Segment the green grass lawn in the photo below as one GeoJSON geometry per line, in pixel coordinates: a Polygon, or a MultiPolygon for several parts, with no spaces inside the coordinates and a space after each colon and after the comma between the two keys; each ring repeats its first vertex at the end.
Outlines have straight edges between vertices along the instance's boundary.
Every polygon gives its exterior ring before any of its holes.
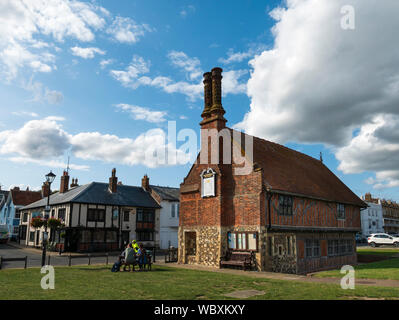
{"type": "Polygon", "coordinates": [[[342,290],[339,285],[314,283],[305,283],[283,280],[273,280],[237,275],[175,268],[160,266],[153,266],[153,272],[124,272],[114,273],[110,272],[110,267],[100,266],[75,266],[73,267],[55,267],[55,290],[43,290],[40,286],[41,275],[39,268],[21,269],[6,269],[0,271],[0,299],[139,299],[229,299],[223,295],[238,290],[247,290],[251,289],[265,291],[265,295],[252,297],[256,299],[351,299],[356,297],[383,298],[399,298],[399,288],[388,288],[357,286],[355,290],[342,290]]]}
{"type": "Polygon", "coordinates": [[[373,255],[377,255],[390,256],[399,255],[399,249],[389,248],[375,248],[377,249],[369,248],[357,248],[357,252],[358,254],[373,255]]]}
{"type": "MultiPolygon", "coordinates": [[[[355,266],[356,278],[363,279],[384,279],[399,280],[399,258],[393,258],[377,262],[366,263],[355,266]]],[[[399,254],[399,249],[385,248],[378,248],[374,249],[370,248],[358,248],[357,250],[358,254],[371,255],[380,255],[390,257],[394,256],[399,254]]],[[[332,270],[315,274],[316,277],[342,277],[339,270],[332,270]]]]}

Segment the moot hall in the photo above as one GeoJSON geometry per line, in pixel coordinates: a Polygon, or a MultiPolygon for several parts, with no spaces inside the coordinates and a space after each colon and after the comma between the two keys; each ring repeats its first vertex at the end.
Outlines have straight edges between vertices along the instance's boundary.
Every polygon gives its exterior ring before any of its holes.
{"type": "MultiPolygon", "coordinates": [[[[181,197],[179,229],[179,263],[188,264],[198,264],[219,267],[229,252],[251,252],[256,270],[300,274],[357,263],[355,240],[355,233],[361,230],[360,209],[368,206],[324,165],[322,161],[275,143],[255,137],[250,137],[253,141],[253,154],[250,172],[244,175],[235,175],[233,170],[241,165],[237,163],[226,164],[221,161],[217,163],[199,161],[202,150],[180,187],[181,197]]],[[[205,106],[202,114],[201,129],[216,129],[218,133],[225,128],[231,132],[228,145],[239,144],[245,157],[243,142],[246,134],[238,133],[242,137],[241,141],[234,141],[237,134],[233,129],[226,127],[225,111],[222,105],[222,69],[216,68],[204,74],[204,94],[205,106]]],[[[221,155],[226,145],[226,140],[217,146],[221,155]]]]}

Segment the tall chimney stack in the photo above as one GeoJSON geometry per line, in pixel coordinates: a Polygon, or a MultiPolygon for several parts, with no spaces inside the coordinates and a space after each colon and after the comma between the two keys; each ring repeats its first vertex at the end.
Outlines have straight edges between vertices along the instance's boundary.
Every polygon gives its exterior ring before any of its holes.
{"type": "Polygon", "coordinates": [[[50,193],[49,184],[46,182],[44,182],[41,189],[42,198],[44,198],[48,197],[50,193]]]}
{"type": "Polygon", "coordinates": [[[64,193],[68,191],[69,189],[69,176],[68,172],[64,170],[60,180],[61,180],[60,187],[60,193],[64,193]]]}
{"type": "Polygon", "coordinates": [[[149,183],[149,177],[147,175],[146,173],[142,179],[142,187],[145,191],[149,191],[150,190],[149,183]]]}
{"type": "Polygon", "coordinates": [[[203,79],[204,88],[204,109],[202,115],[200,116],[204,118],[204,119],[209,117],[210,116],[210,112],[212,105],[212,74],[211,72],[207,72],[203,74],[204,80],[203,79]]]}
{"type": "Polygon", "coordinates": [[[109,189],[111,193],[115,193],[117,192],[117,188],[118,178],[116,176],[116,170],[114,167],[112,170],[112,175],[109,179],[109,189]]]}

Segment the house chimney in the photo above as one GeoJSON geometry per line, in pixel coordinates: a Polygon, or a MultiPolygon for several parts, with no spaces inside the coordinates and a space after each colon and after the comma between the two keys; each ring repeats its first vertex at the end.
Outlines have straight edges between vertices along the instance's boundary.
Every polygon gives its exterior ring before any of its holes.
{"type": "Polygon", "coordinates": [[[16,186],[11,190],[16,191],[20,191],[20,188],[17,186],[16,186]]]}
{"type": "Polygon", "coordinates": [[[68,172],[64,170],[60,180],[60,193],[64,193],[68,191],[69,187],[69,177],[68,172]]]}
{"type": "Polygon", "coordinates": [[[149,183],[149,177],[147,175],[146,173],[142,179],[142,187],[145,191],[149,191],[150,190],[149,183]]]}
{"type": "Polygon", "coordinates": [[[203,119],[200,124],[202,128],[206,129],[215,128],[219,131],[220,130],[226,127],[225,124],[227,121],[224,117],[225,111],[222,105],[222,69],[217,67],[212,69],[212,72],[208,72],[204,74],[204,110],[201,116],[203,119]]]}
{"type": "Polygon", "coordinates": [[[203,74],[204,80],[203,79],[204,88],[204,109],[202,115],[200,116],[204,118],[204,119],[209,117],[210,116],[210,112],[212,105],[212,74],[211,72],[207,72],[203,74]]]}
{"type": "Polygon", "coordinates": [[[372,198],[371,193],[366,193],[365,196],[365,201],[371,202],[372,200],[372,198]]]}
{"type": "Polygon", "coordinates": [[[72,178],[72,182],[70,186],[71,188],[79,186],[78,183],[78,179],[76,178],[77,179],[72,178]]]}
{"type": "Polygon", "coordinates": [[[46,182],[44,182],[41,189],[42,198],[44,198],[48,197],[50,193],[49,184],[46,182]]]}
{"type": "Polygon", "coordinates": [[[111,193],[115,193],[117,192],[117,188],[118,178],[116,176],[116,170],[114,167],[112,170],[112,175],[109,179],[109,190],[111,193]]]}

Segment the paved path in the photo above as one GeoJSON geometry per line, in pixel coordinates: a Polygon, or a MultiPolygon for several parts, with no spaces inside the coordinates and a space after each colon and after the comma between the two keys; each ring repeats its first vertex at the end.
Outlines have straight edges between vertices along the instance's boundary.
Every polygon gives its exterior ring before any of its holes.
{"type": "MultiPolygon", "coordinates": [[[[207,267],[198,265],[188,265],[173,263],[166,263],[159,262],[155,265],[161,265],[171,267],[195,270],[208,271],[236,275],[253,277],[258,278],[262,278],[280,280],[286,280],[303,282],[314,283],[340,284],[341,278],[315,278],[317,277],[299,275],[268,272],[246,271],[230,269],[219,269],[211,267],[207,267]]],[[[377,286],[380,287],[399,287],[399,280],[390,280],[368,279],[356,279],[355,285],[377,286]]]]}

